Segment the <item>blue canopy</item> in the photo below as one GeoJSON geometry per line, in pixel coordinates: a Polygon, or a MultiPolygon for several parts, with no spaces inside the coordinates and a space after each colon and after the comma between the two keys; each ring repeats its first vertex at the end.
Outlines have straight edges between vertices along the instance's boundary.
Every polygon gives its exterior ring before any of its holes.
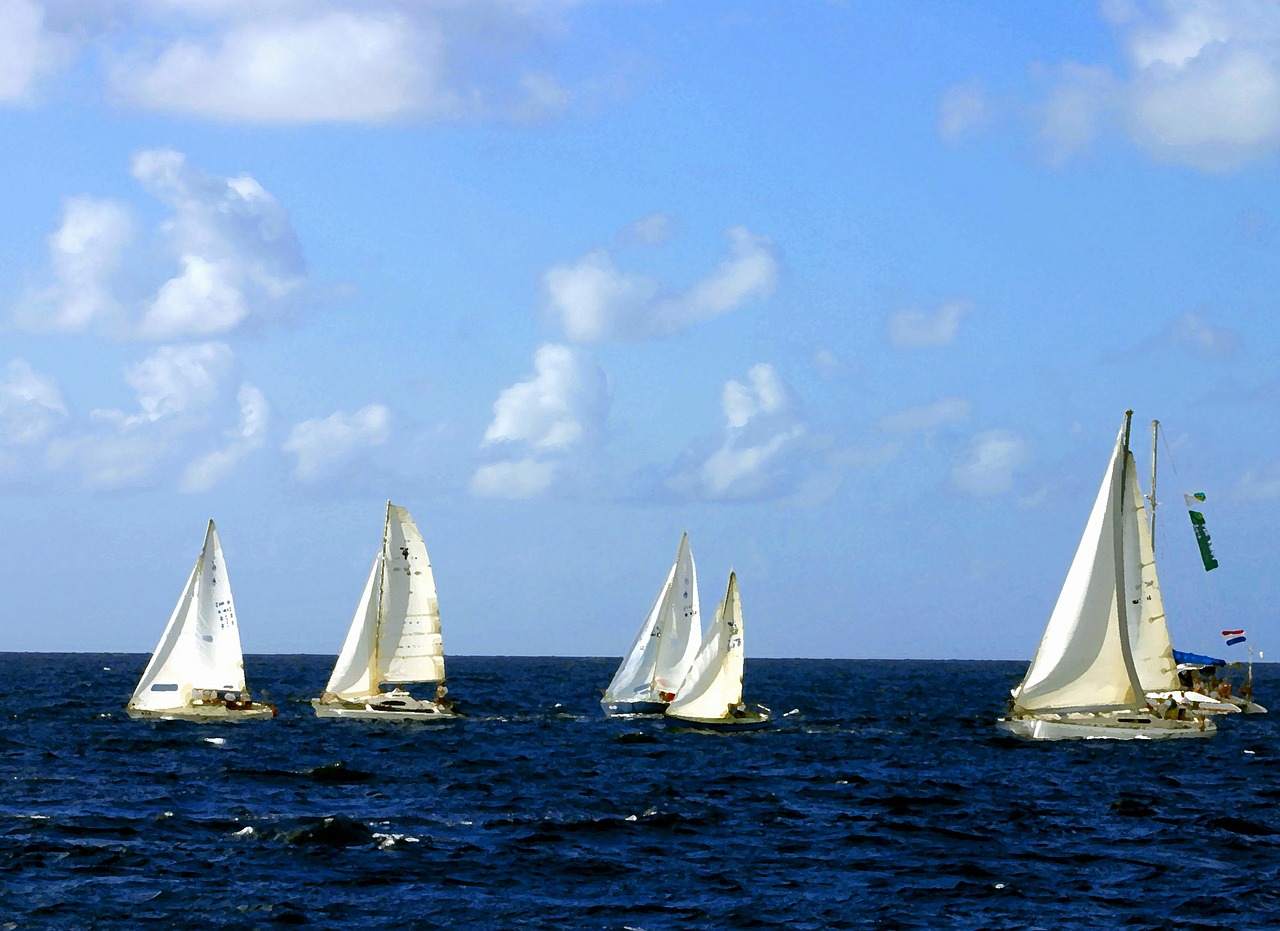
{"type": "Polygon", "coordinates": [[[1180,651],[1176,649],[1172,651],[1176,664],[1191,664],[1207,666],[1226,666],[1225,660],[1204,655],[1180,651]]]}

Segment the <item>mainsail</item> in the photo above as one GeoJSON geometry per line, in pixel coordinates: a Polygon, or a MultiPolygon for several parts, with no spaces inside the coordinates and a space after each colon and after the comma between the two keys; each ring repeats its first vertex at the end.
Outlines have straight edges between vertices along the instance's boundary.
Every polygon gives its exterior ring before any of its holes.
{"type": "Polygon", "coordinates": [[[1128,519],[1125,526],[1126,582],[1130,591],[1129,605],[1138,600],[1139,611],[1129,610],[1131,651],[1135,669],[1143,691],[1166,691],[1180,688],[1157,572],[1152,537],[1148,523],[1146,506],[1139,487],[1134,460],[1130,452],[1127,461],[1130,487],[1126,502],[1128,519]]]}
{"type": "Polygon", "coordinates": [[[1127,454],[1130,414],[1127,413],[1082,538],[1040,643],[1022,683],[1014,690],[1015,710],[1030,712],[1055,712],[1121,710],[1144,708],[1143,690],[1134,667],[1130,644],[1131,614],[1138,615],[1140,599],[1126,585],[1124,564],[1136,562],[1137,547],[1130,543],[1130,553],[1126,555],[1126,539],[1132,540],[1136,503],[1132,501],[1137,485],[1128,481],[1132,458],[1127,454]],[[1122,606],[1125,611],[1124,623],[1120,623],[1122,606]]]}
{"type": "Polygon", "coordinates": [[[136,710],[153,711],[186,707],[196,689],[242,692],[245,688],[242,651],[232,593],[223,553],[214,523],[210,519],[203,546],[170,619],[129,703],[129,707],[136,710]]]}
{"type": "Polygon", "coordinates": [[[707,630],[700,649],[676,699],[668,705],[667,713],[688,718],[721,718],[728,714],[730,707],[741,702],[744,661],[744,633],[740,598],[735,574],[731,572],[725,597],[720,603],[714,619],[707,630]]]}
{"type": "Polygon", "coordinates": [[[700,622],[696,570],[687,534],[683,534],[675,560],[660,592],[629,650],[604,693],[604,702],[648,700],[659,701],[659,693],[676,694],[699,647],[700,622]]]}

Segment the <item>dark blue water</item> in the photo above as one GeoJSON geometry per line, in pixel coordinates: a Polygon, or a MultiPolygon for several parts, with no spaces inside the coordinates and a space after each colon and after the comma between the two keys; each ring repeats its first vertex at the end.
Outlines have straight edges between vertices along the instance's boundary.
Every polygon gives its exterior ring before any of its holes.
{"type": "MultiPolygon", "coordinates": [[[[616,661],[592,659],[451,658],[450,685],[473,716],[455,725],[422,726],[317,720],[306,703],[327,680],[328,657],[249,657],[250,685],[280,706],[277,720],[234,725],[130,721],[122,710],[145,656],[0,654],[0,680],[10,684],[0,716],[0,929],[156,927],[675,929],[717,928],[878,929],[1270,929],[1280,927],[1280,772],[1274,716],[1233,716],[1212,740],[1028,744],[997,736],[992,724],[1023,663],[748,660],[748,696],[789,714],[770,731],[732,736],[667,732],[658,723],[606,721],[595,703],[616,661]]],[[[1258,698],[1280,700],[1280,669],[1258,669],[1258,698]]]]}

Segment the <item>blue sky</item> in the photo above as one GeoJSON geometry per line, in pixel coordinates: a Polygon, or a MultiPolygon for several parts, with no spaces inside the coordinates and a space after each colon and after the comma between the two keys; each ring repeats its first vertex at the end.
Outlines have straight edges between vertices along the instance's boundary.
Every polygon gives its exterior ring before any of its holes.
{"type": "Polygon", "coordinates": [[[1219,651],[1221,627],[1245,627],[1264,650],[1276,631],[1275,531],[1280,494],[1277,151],[1280,147],[1280,7],[1268,2],[720,3],[386,0],[250,3],[243,0],[0,0],[0,591],[0,650],[151,650],[214,517],[221,531],[247,652],[337,652],[378,543],[385,500],[407,506],[425,534],[439,584],[447,650],[462,654],[617,655],[632,639],[687,529],[710,604],[737,569],[753,656],[1025,658],[1034,650],[1076,546],[1124,410],[1133,407],[1145,486],[1149,420],[1163,421],[1160,558],[1175,646],[1219,651]],[[1201,490],[1221,569],[1200,571],[1181,494],[1201,490]]]}

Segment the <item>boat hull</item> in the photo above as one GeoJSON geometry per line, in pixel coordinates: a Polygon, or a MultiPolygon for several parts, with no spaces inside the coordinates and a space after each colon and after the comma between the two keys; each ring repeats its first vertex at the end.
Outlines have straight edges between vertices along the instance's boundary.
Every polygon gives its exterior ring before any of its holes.
{"type": "Polygon", "coordinates": [[[666,713],[663,720],[667,727],[720,732],[734,732],[756,730],[767,727],[771,720],[769,713],[749,711],[740,716],[728,716],[713,718],[689,717],[666,713]]]}
{"type": "Polygon", "coordinates": [[[178,720],[208,723],[231,721],[267,719],[276,717],[276,709],[267,705],[256,704],[251,708],[229,709],[222,705],[190,706],[183,708],[151,710],[147,709],[125,708],[129,718],[137,720],[178,720]]]}
{"type": "Polygon", "coordinates": [[[629,717],[662,715],[668,706],[668,703],[659,701],[610,701],[606,700],[601,702],[601,706],[606,716],[629,717]]]}
{"type": "Polygon", "coordinates": [[[1056,715],[1022,715],[998,719],[997,726],[1004,732],[1024,739],[1039,740],[1088,739],[1141,740],[1210,737],[1216,733],[1216,726],[1212,720],[1199,716],[1183,720],[1165,719],[1152,714],[1133,712],[1083,713],[1056,715]]]}
{"type": "Polygon", "coordinates": [[[341,718],[365,720],[396,721],[411,721],[431,723],[443,723],[460,719],[466,716],[454,711],[447,711],[430,702],[419,702],[420,707],[410,708],[387,708],[368,703],[334,702],[324,702],[319,699],[312,699],[311,704],[317,716],[321,718],[341,718]]]}

